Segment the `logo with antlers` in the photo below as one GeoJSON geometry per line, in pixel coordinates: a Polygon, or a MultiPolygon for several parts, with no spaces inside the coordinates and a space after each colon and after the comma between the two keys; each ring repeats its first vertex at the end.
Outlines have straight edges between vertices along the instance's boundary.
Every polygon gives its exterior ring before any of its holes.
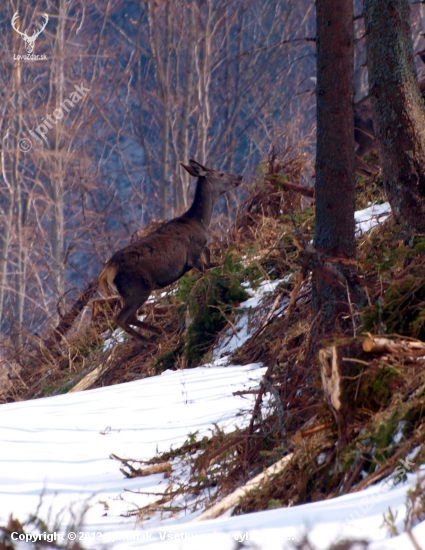
{"type": "Polygon", "coordinates": [[[39,30],[34,32],[32,36],[28,36],[26,32],[22,32],[19,30],[20,26],[16,27],[16,22],[19,17],[19,11],[16,11],[12,19],[11,25],[15,31],[23,37],[26,46],[26,50],[28,54],[32,54],[34,49],[35,42],[38,37],[45,28],[48,22],[49,18],[47,14],[43,14],[44,19],[44,23],[39,30]]]}

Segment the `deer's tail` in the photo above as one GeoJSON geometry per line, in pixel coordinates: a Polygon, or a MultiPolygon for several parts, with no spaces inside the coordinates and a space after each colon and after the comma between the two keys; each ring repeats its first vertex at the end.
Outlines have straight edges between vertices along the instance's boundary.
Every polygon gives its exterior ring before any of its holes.
{"type": "Polygon", "coordinates": [[[117,268],[115,265],[107,263],[100,274],[98,278],[99,285],[104,292],[108,295],[117,294],[118,290],[115,284],[114,285],[114,280],[117,274],[117,268]]]}

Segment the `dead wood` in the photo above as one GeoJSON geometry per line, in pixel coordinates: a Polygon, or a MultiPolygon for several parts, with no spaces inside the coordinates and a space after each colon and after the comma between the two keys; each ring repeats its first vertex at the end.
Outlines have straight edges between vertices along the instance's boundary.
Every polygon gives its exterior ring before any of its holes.
{"type": "Polygon", "coordinates": [[[131,478],[138,477],[143,477],[152,475],[160,473],[164,473],[164,477],[167,478],[171,475],[172,471],[171,465],[168,462],[160,464],[156,464],[145,468],[140,468],[136,470],[129,475],[126,476],[131,478]]]}
{"type": "Polygon", "coordinates": [[[394,454],[386,463],[381,465],[375,472],[364,479],[351,491],[353,492],[358,492],[366,488],[389,475],[393,472],[398,461],[402,457],[407,455],[412,444],[409,440],[409,442],[399,448],[394,454]]]}
{"type": "Polygon", "coordinates": [[[362,374],[358,370],[358,364],[360,364],[365,357],[360,340],[351,340],[345,342],[321,349],[319,352],[319,360],[321,371],[322,383],[326,399],[338,425],[339,437],[339,443],[342,448],[349,441],[349,427],[353,424],[355,407],[355,402],[358,390],[359,380],[362,374]],[[354,358],[356,361],[349,361],[350,358],[354,358]]]}
{"type": "Polygon", "coordinates": [[[202,455],[196,460],[195,465],[195,469],[201,470],[205,468],[206,463],[208,467],[212,465],[216,462],[217,457],[219,457],[226,451],[232,447],[242,442],[247,436],[247,430],[244,430],[241,435],[233,437],[218,448],[211,452],[207,452],[202,455]]]}
{"type": "Polygon", "coordinates": [[[119,469],[127,478],[144,477],[152,475],[159,473],[164,473],[164,477],[169,478],[172,472],[172,467],[168,461],[152,464],[144,461],[131,459],[126,459],[118,456],[114,454],[111,454],[110,457],[121,462],[123,466],[119,469]],[[149,464],[146,468],[136,468],[132,465],[137,462],[140,464],[149,464]]]}
{"type": "Polygon", "coordinates": [[[323,423],[317,426],[305,430],[301,430],[300,434],[302,438],[310,437],[310,436],[314,435],[319,432],[324,431],[328,429],[332,426],[332,423],[328,422],[327,423],[323,423]]]}
{"type": "Polygon", "coordinates": [[[83,391],[89,388],[95,384],[97,380],[107,372],[113,366],[114,350],[117,349],[113,347],[106,359],[101,361],[101,364],[99,364],[92,370],[81,379],[75,386],[70,389],[68,393],[83,391]]]}
{"type": "MultiPolygon", "coordinates": [[[[289,182],[279,181],[278,185],[284,189],[288,191],[294,192],[310,198],[315,198],[315,189],[312,187],[307,187],[294,184],[289,182]]],[[[276,178],[272,176],[266,176],[266,179],[274,184],[276,178]]]]}
{"type": "Polygon", "coordinates": [[[386,353],[395,354],[399,356],[406,356],[417,357],[425,355],[425,343],[418,340],[408,340],[404,339],[394,340],[379,336],[373,336],[369,334],[363,341],[363,351],[371,353],[386,353]]]}
{"type": "Polygon", "coordinates": [[[197,522],[218,517],[231,508],[238,505],[243,498],[249,493],[256,489],[263,483],[268,481],[273,476],[280,474],[287,466],[293,457],[293,454],[291,453],[248,482],[247,484],[241,487],[210,508],[206,510],[199,516],[192,521],[197,522]]]}

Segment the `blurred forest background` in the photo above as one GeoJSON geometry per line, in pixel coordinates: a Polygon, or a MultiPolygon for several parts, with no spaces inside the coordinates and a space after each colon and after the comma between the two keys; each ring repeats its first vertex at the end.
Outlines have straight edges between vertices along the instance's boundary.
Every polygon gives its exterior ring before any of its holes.
{"type": "MultiPolygon", "coordinates": [[[[152,222],[181,213],[191,201],[194,184],[178,164],[192,158],[210,167],[241,174],[248,186],[272,148],[294,159],[303,159],[297,184],[314,186],[314,166],[316,110],[315,8],[313,0],[188,0],[108,1],[44,0],[26,2],[5,0],[0,7],[1,46],[0,127],[1,152],[0,201],[0,326],[3,333],[12,336],[23,327],[37,333],[54,324],[79,292],[98,272],[113,250],[128,243],[132,233],[152,222]],[[36,130],[76,91],[75,85],[89,90],[40,140],[36,130]],[[26,54],[25,42],[11,24],[15,12],[19,11],[18,28],[30,36],[43,25],[43,13],[49,16],[48,24],[35,41],[33,54],[47,59],[21,60],[17,57],[26,54]]],[[[356,18],[355,82],[356,102],[367,93],[363,18],[356,18]]],[[[425,5],[412,5],[411,19],[415,52],[424,49],[425,5]]],[[[221,219],[231,218],[234,207],[244,190],[220,203],[221,219]]],[[[362,2],[355,1],[355,15],[362,13],[362,2]]]]}

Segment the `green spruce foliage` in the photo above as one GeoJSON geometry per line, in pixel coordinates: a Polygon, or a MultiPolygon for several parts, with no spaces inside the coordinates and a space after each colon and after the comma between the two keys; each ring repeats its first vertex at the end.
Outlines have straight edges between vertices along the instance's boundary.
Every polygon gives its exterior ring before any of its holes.
{"type": "Polygon", "coordinates": [[[232,255],[228,253],[222,266],[211,269],[202,275],[189,273],[181,280],[179,290],[179,298],[186,303],[186,326],[184,355],[187,366],[192,367],[197,366],[202,358],[209,349],[215,340],[217,335],[225,326],[234,306],[250,297],[242,286],[244,278],[241,265],[234,261],[232,255]]]}

